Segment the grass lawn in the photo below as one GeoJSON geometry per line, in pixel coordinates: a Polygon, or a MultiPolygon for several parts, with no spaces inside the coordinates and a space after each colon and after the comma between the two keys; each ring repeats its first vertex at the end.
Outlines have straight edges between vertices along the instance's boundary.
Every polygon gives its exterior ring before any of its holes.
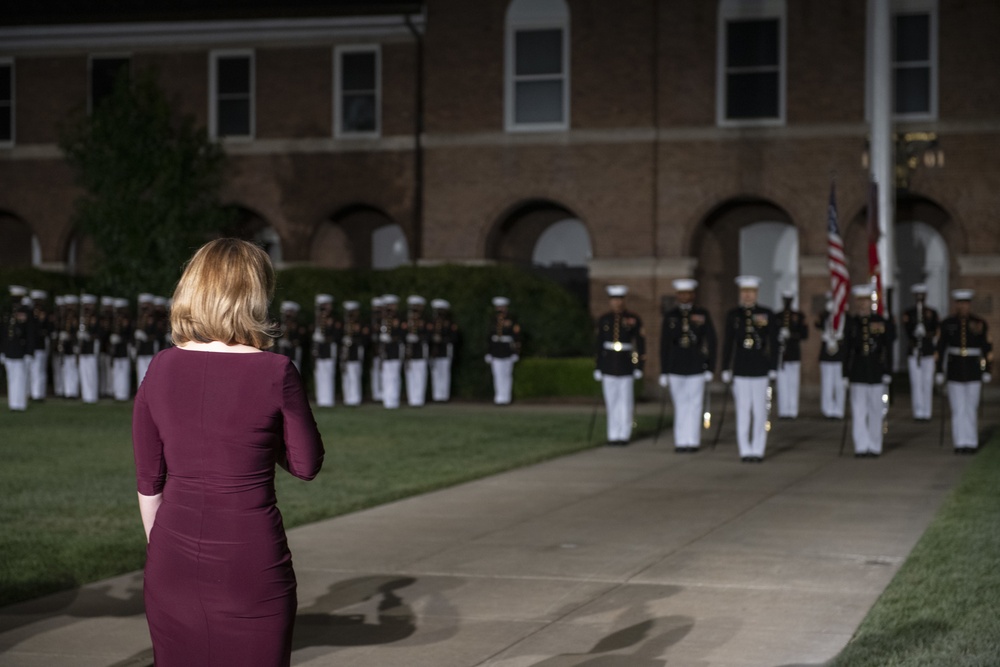
{"type": "Polygon", "coordinates": [[[1000,437],[999,433],[978,454],[958,487],[946,501],[933,522],[862,624],[852,641],[829,667],[994,667],[1000,664],[1000,437]]]}
{"type": "MultiPolygon", "coordinates": [[[[143,567],[145,543],[137,506],[131,443],[131,405],[104,401],[97,405],[51,400],[21,413],[0,410],[0,607],[143,567]]],[[[590,405],[575,408],[516,405],[504,408],[481,404],[454,404],[388,411],[375,405],[317,410],[315,414],[328,451],[323,470],[314,482],[304,483],[279,470],[277,482],[278,502],[288,528],[574,452],[603,441],[603,410],[598,413],[592,443],[587,443],[590,405]]],[[[639,415],[636,435],[653,432],[657,418],[639,415]]]]}

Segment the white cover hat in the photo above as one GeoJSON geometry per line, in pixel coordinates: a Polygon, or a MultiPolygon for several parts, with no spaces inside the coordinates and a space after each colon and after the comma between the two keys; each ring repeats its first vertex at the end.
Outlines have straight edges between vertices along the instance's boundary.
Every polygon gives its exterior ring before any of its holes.
{"type": "Polygon", "coordinates": [[[609,297],[614,298],[621,298],[627,295],[628,291],[627,286],[619,284],[614,285],[610,285],[606,287],[606,291],[609,297]]]}
{"type": "Polygon", "coordinates": [[[672,285],[675,291],[694,291],[699,284],[697,280],[690,278],[682,278],[680,279],[676,279],[672,281],[672,285]]]}
{"type": "Polygon", "coordinates": [[[328,294],[317,294],[315,297],[315,304],[318,305],[329,304],[333,303],[334,299],[332,295],[328,294]]]}
{"type": "Polygon", "coordinates": [[[431,307],[438,310],[445,309],[450,309],[450,303],[444,299],[436,298],[431,301],[431,307]]]}
{"type": "Polygon", "coordinates": [[[87,294],[82,294],[80,298],[80,304],[96,304],[98,301],[97,295],[87,294]]]}
{"type": "Polygon", "coordinates": [[[957,301],[970,301],[974,295],[974,290],[970,289],[954,289],[951,294],[952,298],[957,301]]]}
{"type": "Polygon", "coordinates": [[[283,312],[299,312],[300,308],[299,304],[293,301],[283,301],[280,306],[280,310],[283,312]]]}
{"type": "Polygon", "coordinates": [[[9,285],[9,292],[11,296],[20,297],[27,295],[27,288],[19,285],[9,285]]]}
{"type": "Polygon", "coordinates": [[[916,294],[926,294],[928,291],[927,285],[923,283],[917,283],[911,286],[911,293],[916,294]]]}
{"type": "Polygon", "coordinates": [[[119,309],[122,308],[126,308],[130,305],[128,299],[122,298],[115,298],[113,303],[114,307],[119,309]]]}
{"type": "Polygon", "coordinates": [[[492,305],[495,307],[499,307],[508,306],[510,302],[508,298],[501,296],[497,296],[492,299],[492,305]]]}
{"type": "Polygon", "coordinates": [[[865,297],[870,298],[873,292],[872,284],[868,283],[861,283],[863,284],[854,285],[851,290],[852,297],[865,297]]]}
{"type": "Polygon", "coordinates": [[[412,295],[407,298],[407,304],[410,306],[422,306],[426,305],[426,300],[424,297],[417,295],[412,295]]]}
{"type": "Polygon", "coordinates": [[[383,298],[380,296],[375,296],[371,298],[370,303],[372,307],[378,308],[383,306],[384,304],[383,298]]]}
{"type": "Polygon", "coordinates": [[[63,300],[64,304],[75,305],[79,303],[79,298],[75,295],[69,294],[71,295],[64,295],[63,300]]]}
{"type": "Polygon", "coordinates": [[[29,296],[34,300],[43,300],[48,298],[48,293],[44,290],[34,289],[30,291],[29,296]]]}
{"type": "Polygon", "coordinates": [[[154,295],[147,293],[140,293],[137,298],[137,302],[140,304],[152,304],[154,301],[154,295]]]}
{"type": "Polygon", "coordinates": [[[747,288],[748,289],[758,289],[760,285],[760,278],[753,275],[742,275],[736,277],[735,282],[741,289],[747,288]]]}
{"type": "Polygon", "coordinates": [[[399,296],[392,294],[386,294],[381,297],[382,305],[393,305],[398,304],[399,300],[399,296]]]}
{"type": "Polygon", "coordinates": [[[359,310],[360,306],[359,302],[354,300],[343,301],[343,309],[348,311],[355,310],[359,310]]]}

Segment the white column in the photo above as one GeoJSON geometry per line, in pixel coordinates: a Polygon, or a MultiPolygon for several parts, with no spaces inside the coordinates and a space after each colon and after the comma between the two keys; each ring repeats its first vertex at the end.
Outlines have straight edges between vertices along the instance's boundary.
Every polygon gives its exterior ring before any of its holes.
{"type": "Polygon", "coordinates": [[[887,290],[895,285],[894,222],[895,188],[893,130],[892,116],[893,112],[892,43],[892,13],[890,0],[868,0],[870,69],[868,79],[871,104],[870,172],[872,180],[878,184],[878,223],[881,234],[878,244],[883,288],[887,290]]]}

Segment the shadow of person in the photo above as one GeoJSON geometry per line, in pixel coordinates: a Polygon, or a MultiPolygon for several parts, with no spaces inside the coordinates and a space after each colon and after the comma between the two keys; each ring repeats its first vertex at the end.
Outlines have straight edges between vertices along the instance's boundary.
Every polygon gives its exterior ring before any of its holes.
{"type": "Polygon", "coordinates": [[[544,659],[531,667],[663,667],[668,664],[666,659],[658,657],[671,646],[675,645],[690,633],[694,626],[693,618],[681,616],[672,616],[646,620],[621,629],[603,637],[586,653],[563,654],[544,659]],[[667,627],[664,632],[654,633],[657,627],[667,627]]]}
{"type": "Polygon", "coordinates": [[[0,612],[0,633],[5,633],[44,620],[44,627],[38,632],[49,632],[54,628],[74,623],[76,619],[106,617],[119,618],[144,615],[142,577],[140,573],[114,579],[105,583],[93,584],[4,607],[0,612]]]}
{"type": "Polygon", "coordinates": [[[317,646],[362,646],[392,643],[410,637],[417,629],[416,616],[411,607],[397,592],[417,582],[413,577],[367,576],[339,582],[333,585],[311,605],[298,611],[293,639],[293,650],[317,646]],[[378,602],[374,620],[370,621],[367,613],[334,613],[366,602],[378,597],[378,602]]]}

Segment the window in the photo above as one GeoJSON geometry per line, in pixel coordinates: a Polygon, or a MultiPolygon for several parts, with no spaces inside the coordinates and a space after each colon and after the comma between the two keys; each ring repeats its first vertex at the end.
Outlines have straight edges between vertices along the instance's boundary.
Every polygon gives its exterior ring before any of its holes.
{"type": "Polygon", "coordinates": [[[505,123],[507,130],[522,131],[566,130],[569,126],[569,13],[564,0],[513,0],[508,8],[507,15],[505,97],[505,123]]]}
{"type": "Polygon", "coordinates": [[[12,59],[0,59],[0,146],[12,146],[14,141],[14,64],[12,59]]]}
{"type": "Polygon", "coordinates": [[[937,116],[936,91],[937,84],[936,57],[936,3],[925,0],[894,2],[892,24],[893,28],[892,67],[894,102],[894,111],[896,119],[932,118],[937,116]]]}
{"type": "Polygon", "coordinates": [[[119,75],[129,76],[130,62],[129,57],[113,56],[91,57],[89,67],[90,72],[89,91],[89,108],[91,112],[106,98],[110,96],[114,91],[119,75]]]}
{"type": "Polygon", "coordinates": [[[380,53],[378,46],[363,46],[359,47],[338,47],[335,51],[335,75],[336,79],[334,109],[334,119],[335,137],[377,137],[380,133],[381,110],[380,91],[381,86],[380,53]]]}
{"type": "Polygon", "coordinates": [[[244,51],[223,51],[212,53],[210,74],[211,88],[210,131],[213,138],[242,139],[253,139],[255,122],[253,101],[254,79],[254,61],[252,52],[244,51]]]}
{"type": "Polygon", "coordinates": [[[783,123],[785,118],[785,5],[784,0],[722,0],[720,5],[718,46],[720,51],[718,80],[719,100],[717,118],[719,125],[770,125],[783,123]]]}

